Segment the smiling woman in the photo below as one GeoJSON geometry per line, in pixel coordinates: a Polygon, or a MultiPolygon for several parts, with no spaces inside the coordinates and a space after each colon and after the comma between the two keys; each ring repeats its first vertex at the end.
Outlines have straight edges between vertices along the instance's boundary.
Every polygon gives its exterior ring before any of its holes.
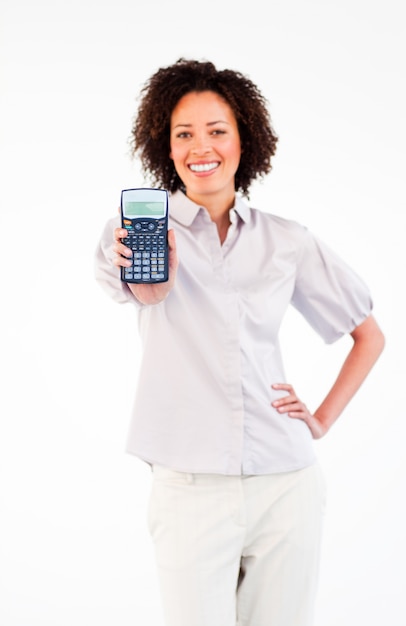
{"type": "Polygon", "coordinates": [[[132,252],[122,241],[126,234],[116,217],[108,222],[97,252],[97,280],[115,300],[135,305],[144,347],[127,449],[152,466],[154,475],[149,512],[149,526],[155,547],[167,626],[311,626],[318,572],[325,489],[311,440],[325,436],[367,376],[383,348],[383,336],[373,316],[369,290],[349,266],[304,227],[292,221],[251,208],[239,194],[247,196],[251,182],[269,172],[277,141],[262,95],[250,80],[231,70],[217,71],[212,63],[180,60],[177,64],[157,71],[145,86],[133,131],[133,147],[154,184],[170,189],[169,281],[158,284],[130,284],[120,281],[118,268],[128,265],[132,252]],[[279,345],[279,330],[289,304],[295,307],[328,344],[347,334],[354,341],[334,383],[314,413],[309,410],[285,376],[279,345]]]}
{"type": "MultiPolygon", "coordinates": [[[[169,160],[171,135],[170,131],[172,114],[184,96],[193,93],[211,92],[216,94],[231,108],[237,123],[242,149],[241,159],[235,178],[235,190],[247,194],[253,181],[269,173],[272,167],[271,159],[275,152],[278,139],[272,127],[265,99],[255,84],[239,72],[226,69],[218,71],[212,63],[181,59],[173,66],[160,68],[146,83],[141,93],[142,98],[132,130],[132,144],[133,154],[139,154],[144,170],[148,175],[153,185],[158,184],[173,192],[184,187],[184,183],[177,173],[173,163],[169,160]]],[[[222,118],[216,117],[210,121],[216,121],[222,118]]],[[[184,124],[189,121],[181,120],[184,124]]]]}
{"type": "Polygon", "coordinates": [[[229,224],[228,213],[235,201],[235,176],[240,162],[241,146],[237,121],[231,108],[225,100],[211,90],[202,92],[192,92],[182,97],[173,111],[171,118],[170,144],[171,148],[170,156],[174,163],[175,168],[184,185],[188,197],[198,204],[205,206],[214,222],[221,224],[221,237],[224,241],[226,233],[223,226],[225,215],[227,229],[229,224]]]}

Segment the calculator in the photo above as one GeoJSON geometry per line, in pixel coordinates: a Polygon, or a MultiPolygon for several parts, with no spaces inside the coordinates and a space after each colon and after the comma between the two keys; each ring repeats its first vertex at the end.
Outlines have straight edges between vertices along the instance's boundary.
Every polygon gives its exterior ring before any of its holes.
{"type": "Polygon", "coordinates": [[[132,265],[128,267],[121,267],[121,280],[127,283],[152,283],[166,282],[168,278],[168,243],[167,239],[168,223],[168,193],[165,189],[143,188],[122,190],[121,197],[121,214],[122,228],[127,229],[127,236],[121,240],[126,247],[130,248],[132,252],[132,265]]]}

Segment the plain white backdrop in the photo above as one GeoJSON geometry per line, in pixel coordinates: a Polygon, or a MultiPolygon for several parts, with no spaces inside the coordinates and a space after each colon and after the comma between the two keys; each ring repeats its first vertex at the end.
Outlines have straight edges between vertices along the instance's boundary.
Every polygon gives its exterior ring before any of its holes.
{"type": "MultiPolygon", "coordinates": [[[[316,443],[329,491],[316,626],[404,625],[404,562],[406,557],[404,497],[405,455],[404,363],[405,339],[402,302],[405,282],[405,29],[400,0],[263,0],[192,3],[184,0],[104,0],[2,0],[0,25],[1,81],[1,298],[0,567],[0,622],[2,626],[163,626],[153,556],[146,525],[150,472],[147,466],[123,452],[140,355],[133,309],[112,303],[93,280],[93,253],[105,221],[116,213],[122,188],[143,183],[137,164],[130,161],[127,141],[140,87],[153,71],[183,56],[207,60],[248,74],[266,95],[280,141],[272,175],[252,188],[251,205],[305,224],[347,260],[370,286],[375,302],[375,314],[387,337],[386,351],[360,392],[326,438],[316,443]]],[[[309,407],[317,408],[349,346],[347,338],[327,347],[297,315],[290,311],[282,331],[288,377],[309,407]]]]}

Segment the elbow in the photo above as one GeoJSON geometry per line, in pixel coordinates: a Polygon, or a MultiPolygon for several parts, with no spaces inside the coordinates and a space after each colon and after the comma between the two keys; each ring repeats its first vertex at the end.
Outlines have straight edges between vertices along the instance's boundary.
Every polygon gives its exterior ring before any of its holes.
{"type": "Polygon", "coordinates": [[[385,336],[383,332],[379,326],[374,318],[372,318],[371,322],[369,329],[369,341],[372,349],[373,346],[378,358],[383,351],[385,346],[385,336]]]}
{"type": "Polygon", "coordinates": [[[375,340],[378,353],[378,356],[382,353],[385,347],[386,341],[385,336],[381,329],[379,327],[378,329],[377,335],[375,339],[375,340]]]}
{"type": "Polygon", "coordinates": [[[373,316],[370,316],[353,331],[351,335],[355,343],[363,344],[367,349],[369,353],[377,359],[383,351],[385,346],[385,336],[373,316]]]}
{"type": "Polygon", "coordinates": [[[380,357],[385,347],[385,338],[384,334],[379,327],[368,337],[369,350],[374,356],[376,361],[380,357]]]}

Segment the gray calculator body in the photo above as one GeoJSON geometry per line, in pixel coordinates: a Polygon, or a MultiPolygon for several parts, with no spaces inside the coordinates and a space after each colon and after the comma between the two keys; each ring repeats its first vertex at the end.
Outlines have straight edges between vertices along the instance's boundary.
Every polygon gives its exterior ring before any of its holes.
{"type": "Polygon", "coordinates": [[[121,215],[122,227],[127,230],[127,236],[121,241],[132,250],[132,266],[121,268],[121,280],[128,283],[156,283],[168,281],[168,243],[167,239],[168,221],[168,191],[161,189],[140,188],[122,190],[121,197],[121,215]]]}

